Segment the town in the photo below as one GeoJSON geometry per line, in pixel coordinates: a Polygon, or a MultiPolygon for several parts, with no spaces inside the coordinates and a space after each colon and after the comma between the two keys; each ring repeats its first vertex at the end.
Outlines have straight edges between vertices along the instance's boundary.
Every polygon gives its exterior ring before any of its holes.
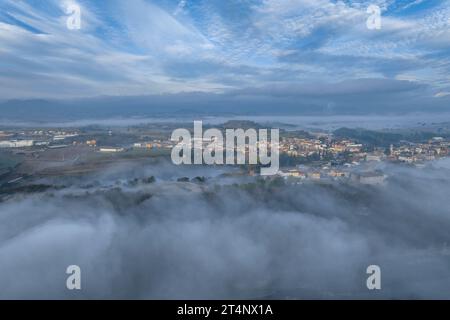
{"type": "MultiPolygon", "coordinates": [[[[19,182],[24,178],[34,176],[78,175],[96,171],[119,162],[138,161],[158,157],[170,157],[171,151],[178,143],[171,138],[171,132],[178,127],[180,123],[159,123],[129,127],[105,127],[95,126],[76,128],[4,128],[0,133],[0,185],[9,185],[19,182]]],[[[279,145],[273,146],[268,142],[270,148],[279,147],[280,168],[276,176],[295,183],[300,183],[304,180],[313,181],[350,181],[365,184],[382,184],[387,177],[383,172],[381,164],[389,163],[420,167],[426,163],[449,155],[450,140],[447,132],[441,136],[433,132],[409,135],[410,139],[403,134],[356,130],[344,128],[333,132],[280,130],[279,145]]],[[[229,121],[218,128],[224,131],[231,127],[242,127],[246,130],[251,127],[260,128],[258,124],[247,121],[229,121]]],[[[240,165],[240,174],[249,176],[258,175],[262,165],[240,165]]],[[[249,145],[244,150],[236,148],[232,151],[249,157],[249,145]]],[[[200,141],[206,149],[211,145],[211,138],[200,141]]],[[[223,152],[231,151],[224,148],[223,152]]]]}

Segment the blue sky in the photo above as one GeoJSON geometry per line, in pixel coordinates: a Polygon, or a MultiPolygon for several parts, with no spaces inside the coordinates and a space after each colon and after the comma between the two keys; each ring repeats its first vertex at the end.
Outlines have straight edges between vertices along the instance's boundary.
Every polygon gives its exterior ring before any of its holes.
{"type": "Polygon", "coordinates": [[[107,95],[154,95],[193,92],[216,93],[244,92],[254,94],[294,95],[298,93],[316,95],[331,93],[336,95],[370,91],[420,91],[423,96],[438,99],[450,96],[450,2],[435,0],[380,0],[358,1],[304,0],[109,0],[105,1],[71,0],[0,0],[0,99],[92,97],[107,95]],[[66,26],[66,9],[69,4],[78,4],[81,8],[81,30],[69,30],[66,26]],[[371,30],[366,27],[367,7],[373,3],[381,8],[381,30],[371,30]]]}

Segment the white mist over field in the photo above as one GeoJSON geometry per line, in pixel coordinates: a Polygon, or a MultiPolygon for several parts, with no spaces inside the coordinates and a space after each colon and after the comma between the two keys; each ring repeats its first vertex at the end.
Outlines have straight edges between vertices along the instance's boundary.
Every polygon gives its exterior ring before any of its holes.
{"type": "MultiPolygon", "coordinates": [[[[71,187],[32,193],[16,193],[0,201],[0,298],[60,298],[64,299],[83,298],[325,298],[450,298],[450,208],[448,204],[450,193],[450,161],[444,160],[423,169],[387,167],[390,178],[386,186],[366,186],[346,184],[323,185],[308,183],[301,185],[266,184],[262,183],[216,185],[214,178],[205,183],[175,182],[177,176],[194,176],[201,173],[196,169],[178,169],[170,174],[170,165],[156,165],[152,167],[109,170],[99,175],[70,182],[71,187]],[[370,292],[366,287],[366,267],[372,264],[381,266],[382,290],[370,292]],[[66,290],[66,267],[73,264],[81,266],[81,290],[66,290]],[[154,173],[158,179],[155,183],[131,185],[113,182],[154,173]]],[[[214,177],[216,168],[202,173],[214,177]]]]}
{"type": "Polygon", "coordinates": [[[200,114],[197,116],[188,116],[184,115],[180,117],[169,116],[163,117],[116,117],[91,119],[87,118],[75,120],[62,121],[56,122],[52,120],[47,121],[43,120],[37,121],[22,121],[7,119],[0,119],[0,126],[5,127],[55,127],[66,128],[90,126],[123,127],[147,124],[175,123],[186,124],[200,119],[205,125],[220,125],[230,120],[243,120],[252,121],[263,124],[269,124],[288,125],[292,129],[307,129],[334,130],[344,127],[353,128],[364,128],[373,130],[386,129],[396,129],[420,127],[424,125],[435,125],[441,123],[449,124],[450,120],[450,113],[446,112],[440,113],[423,113],[415,113],[387,115],[378,115],[374,114],[362,115],[291,115],[287,116],[279,115],[265,115],[205,116],[200,114]]]}

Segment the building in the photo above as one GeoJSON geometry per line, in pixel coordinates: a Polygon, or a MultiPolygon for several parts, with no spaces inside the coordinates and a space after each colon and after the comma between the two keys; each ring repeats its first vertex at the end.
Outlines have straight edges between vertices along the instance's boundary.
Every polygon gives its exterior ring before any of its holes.
{"type": "Polygon", "coordinates": [[[51,143],[48,141],[37,141],[33,144],[36,146],[47,146],[51,143]]]}
{"type": "Polygon", "coordinates": [[[305,179],[306,178],[306,174],[303,172],[299,170],[295,169],[289,169],[291,170],[284,171],[280,171],[279,175],[285,177],[293,177],[301,179],[305,179]]]}
{"type": "Polygon", "coordinates": [[[51,149],[59,149],[68,147],[70,145],[64,144],[60,144],[56,145],[49,145],[48,148],[51,149]]]}
{"type": "Polygon", "coordinates": [[[363,146],[362,144],[361,144],[350,143],[346,145],[346,151],[351,152],[360,152],[363,146]]]}
{"type": "Polygon", "coordinates": [[[332,169],[331,171],[330,169],[329,176],[330,176],[334,178],[341,178],[348,177],[348,172],[343,171],[334,169],[332,169]]]}
{"type": "Polygon", "coordinates": [[[3,138],[12,136],[12,135],[11,133],[7,133],[3,131],[0,131],[0,138],[3,138]]]}
{"type": "Polygon", "coordinates": [[[366,161],[375,161],[380,162],[382,159],[382,155],[376,154],[367,154],[366,157],[366,161]]]}
{"type": "Polygon", "coordinates": [[[134,143],[133,146],[135,148],[144,148],[149,149],[153,148],[153,144],[148,142],[137,142],[139,143],[134,143]]]}
{"type": "Polygon", "coordinates": [[[119,152],[123,152],[124,150],[124,148],[108,147],[103,147],[98,150],[101,152],[114,153],[119,152]]]}
{"type": "Polygon", "coordinates": [[[407,163],[412,163],[414,162],[414,158],[409,156],[399,156],[398,159],[399,161],[407,163]]]}
{"type": "Polygon", "coordinates": [[[96,145],[96,140],[87,140],[86,143],[88,146],[92,146],[95,147],[96,145]]]}
{"type": "Polygon", "coordinates": [[[54,141],[64,140],[64,139],[73,137],[77,137],[79,135],[75,133],[70,134],[68,133],[63,133],[61,134],[55,135],[53,138],[54,141]]]}
{"type": "Polygon", "coordinates": [[[145,148],[145,143],[134,143],[133,146],[135,148],[145,148]]]}
{"type": "Polygon", "coordinates": [[[4,141],[0,141],[0,148],[15,148],[26,147],[30,147],[34,145],[34,141],[32,140],[6,140],[4,141]]]}
{"type": "Polygon", "coordinates": [[[378,185],[383,184],[386,178],[386,177],[383,173],[376,171],[372,172],[367,172],[353,173],[351,176],[352,180],[358,182],[362,184],[371,185],[378,185]]]}
{"type": "Polygon", "coordinates": [[[308,178],[315,180],[317,180],[321,179],[321,173],[319,172],[310,172],[312,173],[308,173],[308,178]]]}

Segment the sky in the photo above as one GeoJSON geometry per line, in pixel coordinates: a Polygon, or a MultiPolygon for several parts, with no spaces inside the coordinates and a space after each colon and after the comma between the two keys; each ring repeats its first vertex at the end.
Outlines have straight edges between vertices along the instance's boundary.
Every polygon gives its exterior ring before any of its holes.
{"type": "MultiPolygon", "coordinates": [[[[450,1],[432,0],[380,0],[358,1],[302,0],[110,0],[106,1],[70,0],[0,0],[0,100],[12,99],[160,95],[187,93],[224,94],[263,96],[269,93],[274,96],[350,95],[357,93],[363,97],[372,92],[390,95],[394,92],[399,94],[398,99],[415,93],[433,104],[450,97],[450,1]],[[66,10],[76,4],[80,9],[80,28],[69,29],[66,22],[72,15],[66,10]],[[379,7],[381,16],[379,29],[368,28],[367,23],[373,13],[367,11],[372,4],[379,7]]],[[[323,103],[333,105],[333,101],[329,100],[323,103]]]]}

